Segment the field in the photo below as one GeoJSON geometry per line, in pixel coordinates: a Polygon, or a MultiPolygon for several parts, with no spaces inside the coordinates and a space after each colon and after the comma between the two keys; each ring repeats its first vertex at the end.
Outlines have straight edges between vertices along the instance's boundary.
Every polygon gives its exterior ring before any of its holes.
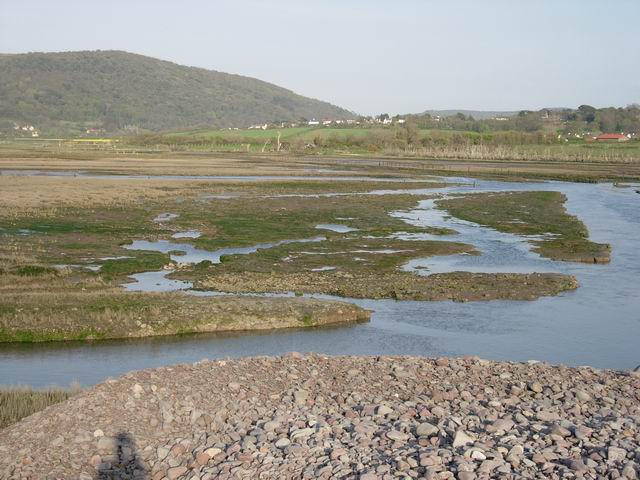
{"type": "Polygon", "coordinates": [[[433,158],[447,158],[487,160],[518,160],[591,161],[640,162],[640,141],[622,142],[589,142],[579,139],[565,140],[553,140],[519,132],[486,132],[422,129],[407,129],[400,127],[366,127],[303,127],[260,130],[196,130],[152,136],[142,142],[148,145],[167,145],[174,149],[200,151],[255,152],[267,152],[276,150],[278,134],[281,138],[281,151],[297,153],[367,155],[403,156],[433,158]]]}

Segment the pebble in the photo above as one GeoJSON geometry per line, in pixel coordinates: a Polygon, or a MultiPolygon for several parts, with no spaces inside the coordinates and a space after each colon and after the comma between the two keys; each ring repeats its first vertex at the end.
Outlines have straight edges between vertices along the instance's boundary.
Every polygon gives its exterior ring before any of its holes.
{"type": "Polygon", "coordinates": [[[438,427],[428,422],[420,423],[416,428],[416,435],[421,436],[430,437],[436,435],[439,431],[438,427]]]}
{"type": "Polygon", "coordinates": [[[533,364],[491,362],[473,358],[361,357],[330,357],[314,354],[199,362],[131,373],[83,391],[61,404],[0,430],[0,478],[147,478],[151,480],[195,480],[273,478],[390,480],[395,479],[470,480],[490,478],[584,478],[637,479],[640,447],[640,377],[613,371],[533,364]]]}
{"type": "Polygon", "coordinates": [[[619,462],[625,460],[627,455],[627,451],[621,448],[615,447],[609,447],[607,450],[607,459],[612,462],[619,462]]]}
{"type": "Polygon", "coordinates": [[[536,393],[540,393],[543,391],[543,387],[540,383],[536,382],[531,382],[528,384],[528,388],[532,391],[536,393]]]}
{"type": "Polygon", "coordinates": [[[187,468],[183,466],[176,466],[178,467],[168,468],[166,477],[167,475],[168,480],[176,480],[188,472],[187,468]]]}
{"type": "Polygon", "coordinates": [[[474,439],[464,431],[457,431],[454,438],[453,443],[453,448],[457,448],[465,445],[474,443],[474,439]]]}
{"type": "Polygon", "coordinates": [[[277,440],[275,444],[276,447],[280,449],[284,449],[288,447],[291,443],[291,441],[287,438],[282,438],[278,440],[277,440]]]}
{"type": "Polygon", "coordinates": [[[387,438],[388,438],[395,441],[404,442],[409,439],[409,435],[406,434],[396,430],[392,430],[386,433],[387,438]]]}

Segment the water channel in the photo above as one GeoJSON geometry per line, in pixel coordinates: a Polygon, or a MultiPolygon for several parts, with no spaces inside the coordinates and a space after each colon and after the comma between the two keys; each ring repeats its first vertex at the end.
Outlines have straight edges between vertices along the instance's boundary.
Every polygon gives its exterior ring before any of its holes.
{"type": "MultiPolygon", "coordinates": [[[[433,201],[425,200],[414,210],[395,214],[411,224],[453,228],[459,232],[454,240],[474,244],[482,256],[460,255],[413,260],[403,267],[423,275],[452,271],[495,272],[558,272],[576,275],[580,284],[579,290],[532,301],[498,301],[457,303],[449,301],[431,302],[383,300],[349,300],[373,311],[372,322],[342,327],[242,334],[205,334],[183,337],[161,337],[131,340],[0,345],[0,384],[67,385],[74,380],[89,385],[131,370],[215,358],[254,355],[276,355],[291,351],[311,351],[329,354],[416,355],[438,356],[475,355],[490,359],[522,361],[531,359],[573,365],[588,365],[604,368],[628,369],[640,365],[640,197],[633,188],[618,188],[610,184],[586,184],[555,182],[535,183],[517,183],[447,178],[461,185],[421,192],[448,195],[485,191],[552,190],[563,192],[568,198],[567,209],[586,223],[592,240],[612,244],[611,264],[599,265],[549,261],[532,252],[527,239],[499,232],[451,217],[436,208],[433,201]]],[[[137,274],[127,288],[133,290],[190,290],[190,284],[165,278],[167,271],[137,274]]],[[[178,262],[195,261],[225,252],[201,252],[186,243],[163,240],[160,245],[140,242],[128,248],[176,250],[176,244],[186,255],[175,256],[178,262]]],[[[193,238],[198,232],[185,232],[183,239],[193,238]]],[[[432,237],[426,234],[413,235],[415,239],[432,237]]],[[[339,223],[348,227],[348,218],[339,223]]],[[[250,248],[270,248],[267,244],[250,248]]]]}

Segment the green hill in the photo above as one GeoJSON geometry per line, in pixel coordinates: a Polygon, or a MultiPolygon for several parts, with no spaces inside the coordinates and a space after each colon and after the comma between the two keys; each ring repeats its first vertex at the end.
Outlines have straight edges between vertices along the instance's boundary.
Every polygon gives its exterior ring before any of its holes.
{"type": "Polygon", "coordinates": [[[117,51],[87,51],[77,52],[0,55],[0,129],[12,131],[14,122],[34,125],[42,132],[73,132],[92,126],[110,131],[120,131],[131,126],[154,131],[191,128],[206,126],[221,127],[241,127],[256,123],[279,121],[296,121],[302,118],[321,118],[344,119],[354,117],[350,112],[330,104],[298,95],[286,89],[252,78],[180,65],[140,55],[117,51]]]}

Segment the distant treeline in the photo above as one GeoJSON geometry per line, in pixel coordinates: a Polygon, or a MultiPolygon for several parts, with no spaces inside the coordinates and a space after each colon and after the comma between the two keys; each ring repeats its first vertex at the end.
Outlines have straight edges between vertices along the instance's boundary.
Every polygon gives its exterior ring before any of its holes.
{"type": "MultiPolygon", "coordinates": [[[[219,150],[228,149],[304,152],[309,150],[362,152],[415,151],[423,149],[482,147],[499,147],[564,144],[570,138],[614,132],[636,134],[640,133],[640,107],[634,105],[624,108],[611,108],[597,109],[585,104],[574,110],[559,110],[523,111],[512,117],[476,120],[461,113],[447,117],[433,117],[429,114],[405,116],[403,124],[396,121],[392,126],[381,125],[370,119],[363,120],[359,126],[335,126],[329,129],[323,128],[286,135],[287,129],[266,130],[265,135],[243,134],[243,131],[223,131],[200,135],[170,134],[150,134],[131,137],[128,143],[139,146],[168,146],[173,149],[209,148],[219,150]],[[278,131],[283,134],[278,142],[278,131]]],[[[384,113],[376,119],[390,117],[384,113]]]]}
{"type": "Polygon", "coordinates": [[[420,128],[429,129],[454,130],[481,132],[502,131],[520,131],[524,132],[553,131],[564,133],[595,133],[599,132],[614,133],[640,133],[640,106],[634,104],[624,108],[607,108],[597,109],[589,105],[583,105],[576,109],[543,109],[539,111],[521,111],[515,116],[499,118],[477,120],[462,113],[446,117],[434,117],[429,114],[407,116],[406,121],[420,128]]]}

